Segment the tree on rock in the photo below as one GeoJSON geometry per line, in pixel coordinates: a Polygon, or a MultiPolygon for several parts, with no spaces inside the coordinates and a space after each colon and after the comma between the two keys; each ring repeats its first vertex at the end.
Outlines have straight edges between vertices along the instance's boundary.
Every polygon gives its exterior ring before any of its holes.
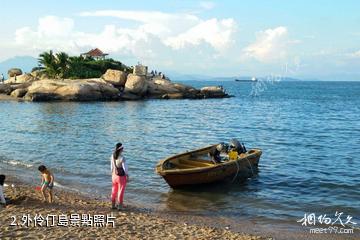
{"type": "Polygon", "coordinates": [[[51,51],[45,52],[39,55],[39,63],[43,66],[35,69],[44,73],[50,78],[65,78],[76,79],[95,78],[99,78],[109,69],[118,70],[126,72],[130,72],[132,69],[118,61],[114,60],[110,58],[108,59],[102,59],[98,60],[91,57],[75,56],[70,56],[63,52],[57,53],[55,54],[51,51]]]}
{"type": "Polygon", "coordinates": [[[69,66],[69,57],[65,52],[61,52],[54,55],[52,51],[47,52],[43,52],[39,57],[39,63],[43,65],[44,66],[44,70],[49,77],[56,78],[60,78],[64,77],[65,73],[69,66]]]}

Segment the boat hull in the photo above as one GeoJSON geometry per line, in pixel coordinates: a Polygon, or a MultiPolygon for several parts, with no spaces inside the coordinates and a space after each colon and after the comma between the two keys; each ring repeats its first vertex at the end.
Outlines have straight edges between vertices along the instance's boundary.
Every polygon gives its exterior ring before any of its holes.
{"type": "Polygon", "coordinates": [[[254,175],[257,171],[259,161],[261,154],[261,150],[257,149],[253,149],[245,154],[241,154],[238,160],[227,161],[222,163],[213,164],[213,166],[201,167],[196,167],[188,169],[164,170],[163,167],[169,161],[175,158],[180,157],[187,158],[184,156],[178,155],[163,161],[157,166],[157,173],[162,176],[167,183],[173,188],[178,188],[196,185],[207,184],[227,180],[233,181],[236,179],[240,179],[244,180],[254,175]]]}

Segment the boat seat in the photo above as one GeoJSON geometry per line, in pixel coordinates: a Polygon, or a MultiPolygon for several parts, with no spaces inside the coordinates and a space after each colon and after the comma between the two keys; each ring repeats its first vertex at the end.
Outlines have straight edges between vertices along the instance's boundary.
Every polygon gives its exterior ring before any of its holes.
{"type": "Polygon", "coordinates": [[[176,168],[183,169],[189,169],[197,167],[193,165],[181,164],[176,164],[176,168]]]}
{"type": "Polygon", "coordinates": [[[196,160],[181,160],[181,161],[180,165],[181,164],[189,165],[193,167],[203,167],[211,166],[215,165],[211,162],[206,160],[198,159],[196,160]]]}

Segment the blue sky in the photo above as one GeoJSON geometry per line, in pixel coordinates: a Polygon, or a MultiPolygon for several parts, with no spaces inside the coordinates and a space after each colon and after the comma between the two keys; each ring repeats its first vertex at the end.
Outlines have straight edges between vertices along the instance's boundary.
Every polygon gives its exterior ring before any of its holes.
{"type": "Polygon", "coordinates": [[[356,1],[283,1],[278,0],[248,1],[140,1],[123,1],[107,0],[103,1],[45,0],[24,1],[14,0],[10,1],[0,0],[3,19],[0,23],[0,61],[18,55],[37,56],[40,52],[51,49],[77,54],[98,46],[113,57],[131,65],[139,61],[159,70],[187,74],[201,74],[215,76],[235,76],[239,75],[260,76],[271,74],[302,78],[334,80],[360,80],[360,3],[356,1]]]}

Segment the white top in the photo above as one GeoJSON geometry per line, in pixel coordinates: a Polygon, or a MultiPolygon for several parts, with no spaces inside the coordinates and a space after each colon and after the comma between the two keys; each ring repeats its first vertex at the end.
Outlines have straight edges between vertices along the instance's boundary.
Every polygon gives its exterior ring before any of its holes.
{"type": "Polygon", "coordinates": [[[125,159],[122,155],[119,155],[118,160],[117,158],[114,162],[114,159],[112,154],[110,159],[111,161],[111,170],[112,174],[116,174],[115,172],[115,168],[114,164],[115,161],[115,163],[117,167],[119,167],[121,163],[123,169],[124,169],[126,175],[128,175],[128,169],[125,159]]]}
{"type": "Polygon", "coordinates": [[[0,186],[0,203],[5,204],[6,204],[5,198],[3,190],[3,186],[1,184],[0,186]]]}

